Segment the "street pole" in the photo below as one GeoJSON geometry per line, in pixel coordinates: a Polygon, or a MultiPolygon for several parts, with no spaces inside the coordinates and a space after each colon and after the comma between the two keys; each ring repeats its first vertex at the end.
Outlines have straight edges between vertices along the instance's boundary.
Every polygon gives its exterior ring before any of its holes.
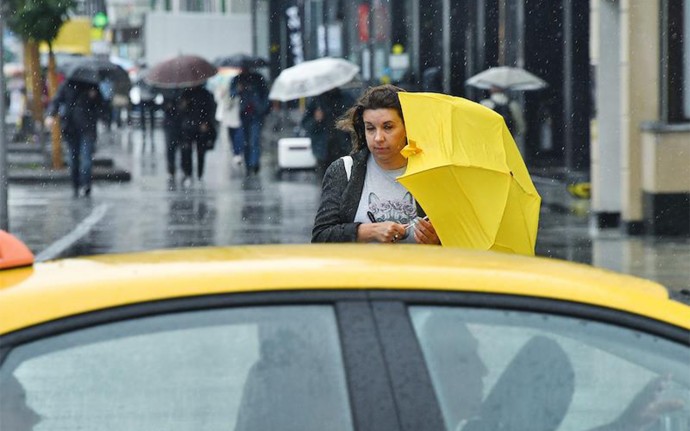
{"type": "Polygon", "coordinates": [[[6,108],[5,103],[6,85],[4,73],[4,12],[0,9],[0,230],[9,231],[8,202],[8,181],[9,177],[8,173],[6,131],[6,108]]]}

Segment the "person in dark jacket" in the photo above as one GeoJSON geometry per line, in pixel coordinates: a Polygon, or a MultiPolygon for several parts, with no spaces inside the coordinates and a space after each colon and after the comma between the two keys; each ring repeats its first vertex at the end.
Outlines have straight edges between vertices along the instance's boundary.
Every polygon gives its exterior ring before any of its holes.
{"type": "Polygon", "coordinates": [[[72,182],[75,196],[89,196],[91,192],[92,178],[92,160],[97,137],[97,124],[101,114],[104,100],[97,84],[72,80],[68,79],[62,83],[47,109],[45,123],[46,127],[51,128],[57,115],[59,116],[62,138],[69,146],[69,162],[72,182]]]}
{"type": "Polygon", "coordinates": [[[321,203],[317,212],[312,233],[312,242],[405,242],[429,244],[441,244],[432,224],[424,218],[424,212],[409,192],[395,178],[403,174],[408,161],[400,153],[406,142],[406,133],[401,106],[397,93],[403,90],[390,84],[369,88],[338,122],[338,127],[350,132],[353,143],[351,171],[348,175],[345,158],[338,159],[329,166],[323,178],[321,203]]]}
{"type": "Polygon", "coordinates": [[[349,154],[351,146],[348,134],[335,128],[335,121],[355,102],[347,94],[338,88],[335,88],[312,98],[308,104],[301,122],[302,127],[311,139],[312,151],[317,162],[319,171],[322,175],[330,164],[342,156],[349,154]]]}
{"type": "Polygon", "coordinates": [[[204,173],[206,151],[213,148],[217,135],[215,120],[215,114],[217,106],[212,93],[202,86],[197,86],[184,89],[177,100],[177,112],[180,124],[180,139],[181,161],[184,178],[182,183],[183,187],[191,186],[192,170],[192,151],[196,149],[197,159],[197,179],[202,182],[204,173]]]}
{"type": "Polygon", "coordinates": [[[240,117],[245,144],[244,149],[247,174],[258,173],[260,166],[261,144],[260,139],[265,117],[270,112],[270,103],[268,99],[269,90],[264,78],[260,73],[253,71],[247,67],[243,67],[238,75],[233,78],[230,83],[230,97],[239,97],[240,103],[240,117]]]}

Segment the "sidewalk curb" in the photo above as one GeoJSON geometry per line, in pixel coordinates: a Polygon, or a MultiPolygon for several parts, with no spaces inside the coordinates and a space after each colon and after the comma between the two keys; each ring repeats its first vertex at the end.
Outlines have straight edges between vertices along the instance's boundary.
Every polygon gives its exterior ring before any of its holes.
{"type": "MultiPolygon", "coordinates": [[[[40,184],[52,182],[53,183],[66,183],[71,182],[70,171],[66,168],[55,170],[47,168],[39,168],[37,169],[10,169],[8,181],[11,183],[22,184],[40,184]]],[[[126,182],[131,181],[131,173],[123,169],[115,168],[102,168],[94,165],[92,176],[93,181],[126,182]]]]}
{"type": "MultiPolygon", "coordinates": [[[[61,169],[54,169],[50,167],[50,154],[46,153],[44,149],[37,145],[13,142],[8,145],[8,183],[17,184],[71,183],[70,171],[67,166],[61,169]]],[[[95,154],[92,164],[92,181],[126,182],[131,181],[131,174],[128,170],[116,167],[112,157],[95,154]]]]}

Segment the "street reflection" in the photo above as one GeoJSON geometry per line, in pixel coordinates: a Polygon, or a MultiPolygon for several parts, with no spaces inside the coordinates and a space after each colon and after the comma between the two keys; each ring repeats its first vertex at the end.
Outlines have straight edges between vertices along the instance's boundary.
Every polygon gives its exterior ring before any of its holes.
{"type": "Polygon", "coordinates": [[[176,248],[181,247],[214,245],[214,230],[216,219],[216,210],[209,205],[203,192],[181,190],[177,193],[173,193],[169,202],[168,217],[166,221],[167,232],[166,239],[166,247],[176,248]]]}

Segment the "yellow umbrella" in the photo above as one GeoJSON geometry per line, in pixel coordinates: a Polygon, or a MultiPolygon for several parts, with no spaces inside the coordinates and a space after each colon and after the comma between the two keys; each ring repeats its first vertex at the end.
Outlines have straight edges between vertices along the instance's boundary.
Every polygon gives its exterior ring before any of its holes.
{"type": "Polygon", "coordinates": [[[435,93],[413,93],[399,92],[399,96],[403,110],[409,144],[401,151],[408,159],[407,171],[397,180],[409,190],[427,213],[444,245],[480,249],[490,249],[529,255],[534,254],[541,200],[514,141],[501,116],[488,108],[466,99],[435,93]]]}

